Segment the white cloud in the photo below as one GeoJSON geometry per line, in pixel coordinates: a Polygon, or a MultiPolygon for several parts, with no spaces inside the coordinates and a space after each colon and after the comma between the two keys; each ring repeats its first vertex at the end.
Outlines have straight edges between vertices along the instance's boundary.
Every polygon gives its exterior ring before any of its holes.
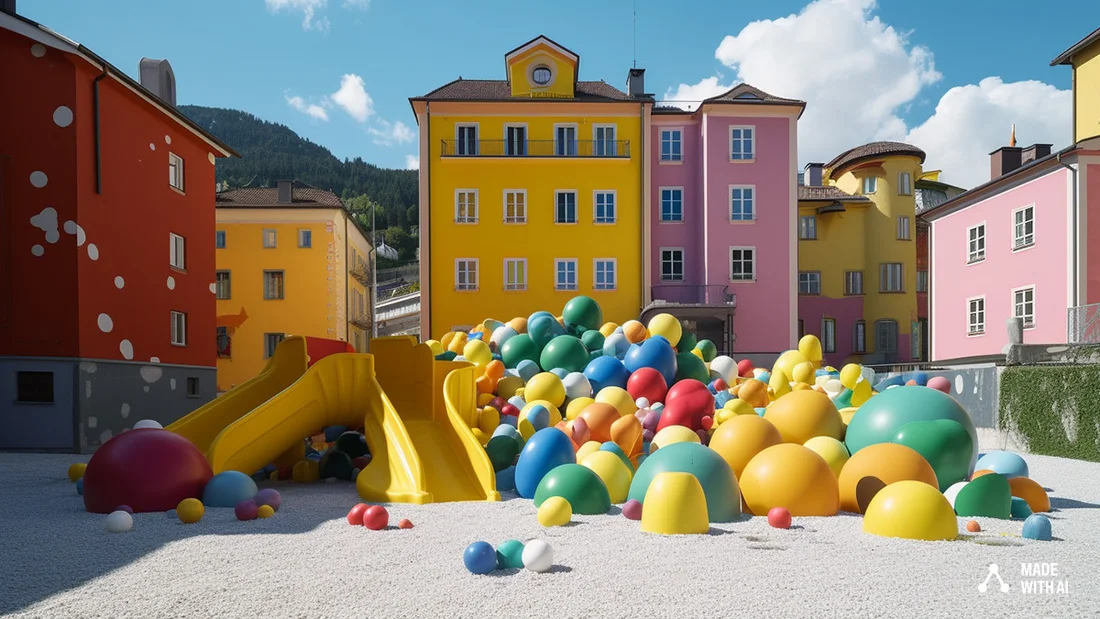
{"type": "Polygon", "coordinates": [[[377,144],[387,146],[412,142],[415,136],[413,130],[400,121],[393,123],[380,119],[377,122],[379,128],[372,127],[367,130],[374,137],[373,143],[377,144]]]}
{"type": "MultiPolygon", "coordinates": [[[[284,10],[299,11],[303,14],[302,29],[307,30],[314,30],[327,33],[332,25],[329,18],[321,13],[327,8],[328,0],[264,0],[269,11],[280,12],[284,10]]],[[[345,0],[341,6],[345,9],[367,10],[370,5],[370,0],[345,0]]]]}
{"type": "Polygon", "coordinates": [[[419,169],[420,165],[420,159],[418,155],[406,155],[405,158],[406,165],[406,169],[419,169]]]}
{"type": "Polygon", "coordinates": [[[287,102],[289,106],[298,111],[306,114],[316,119],[328,122],[329,118],[327,112],[322,106],[315,104],[307,104],[303,98],[299,96],[285,96],[287,102]]]}
{"type": "Polygon", "coordinates": [[[364,81],[360,76],[353,74],[345,74],[341,79],[341,85],[339,90],[330,96],[331,100],[342,108],[358,122],[365,122],[374,112],[372,99],[366,91],[364,81]]]}

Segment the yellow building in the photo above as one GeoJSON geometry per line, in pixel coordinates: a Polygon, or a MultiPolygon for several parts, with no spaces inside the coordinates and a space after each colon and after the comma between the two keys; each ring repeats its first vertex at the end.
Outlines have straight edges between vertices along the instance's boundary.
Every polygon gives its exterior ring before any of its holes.
{"type": "Polygon", "coordinates": [[[837,365],[850,361],[873,363],[910,361],[921,356],[917,295],[928,284],[917,277],[915,182],[921,177],[925,153],[912,145],[894,142],[875,142],[846,151],[827,164],[807,165],[799,190],[799,302],[800,331],[820,336],[827,362],[837,365]]]}
{"type": "Polygon", "coordinates": [[[1061,54],[1051,62],[1051,66],[1064,65],[1072,65],[1072,76],[1074,103],[1073,109],[1074,143],[1100,136],[1100,88],[1081,86],[1100,84],[1100,27],[1061,54]]]}
{"type": "Polygon", "coordinates": [[[216,284],[218,323],[218,392],[226,391],[260,373],[279,342],[291,334],[349,342],[357,350],[364,350],[370,338],[371,318],[370,289],[371,249],[367,233],[350,217],[337,195],[299,182],[279,181],[276,188],[241,188],[217,194],[216,263],[216,284]]]}
{"type": "Polygon", "coordinates": [[[602,81],[579,81],[579,55],[541,36],[505,54],[506,80],[455,80],[423,96],[410,99],[420,130],[421,333],[425,340],[455,329],[467,329],[489,317],[505,320],[543,310],[559,314],[566,301],[576,295],[588,295],[600,302],[606,320],[622,321],[637,317],[642,306],[649,261],[643,257],[649,211],[643,138],[648,129],[653,97],[643,94],[642,70],[630,70],[629,95],[602,81]]]}

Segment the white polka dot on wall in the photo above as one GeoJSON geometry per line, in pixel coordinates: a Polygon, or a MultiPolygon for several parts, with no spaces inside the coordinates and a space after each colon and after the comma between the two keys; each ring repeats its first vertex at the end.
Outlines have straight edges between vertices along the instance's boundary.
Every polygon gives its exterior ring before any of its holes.
{"type": "Polygon", "coordinates": [[[63,128],[69,126],[73,121],[73,113],[71,109],[66,106],[60,106],[53,112],[53,119],[54,123],[63,128]]]}
{"type": "Polygon", "coordinates": [[[175,390],[176,388],[176,380],[175,378],[171,378],[169,382],[170,384],[170,389],[175,390]]]}
{"type": "Polygon", "coordinates": [[[45,240],[51,244],[57,243],[60,238],[60,232],[58,226],[58,215],[56,210],[52,207],[45,207],[41,212],[29,219],[31,224],[45,233],[45,240]]]}
{"type": "Polygon", "coordinates": [[[154,143],[150,143],[149,146],[150,150],[155,151],[156,149],[156,147],[154,143]]]}
{"type": "Polygon", "coordinates": [[[31,47],[31,53],[33,57],[39,58],[43,57],[46,53],[46,49],[44,45],[35,43],[31,47]]]}
{"type": "Polygon", "coordinates": [[[66,233],[72,235],[76,234],[76,228],[77,226],[75,221],[71,220],[66,220],[68,221],[64,222],[63,228],[66,233]]]}
{"type": "Polygon", "coordinates": [[[217,292],[216,283],[210,283],[209,288],[210,292],[216,294],[217,292]]]}
{"type": "Polygon", "coordinates": [[[143,391],[146,393],[149,393],[150,391],[150,387],[146,385],[146,386],[143,387],[143,391]]]}
{"type": "Polygon", "coordinates": [[[121,409],[120,413],[123,419],[127,419],[129,415],[131,410],[129,403],[124,403],[121,405],[121,409]]]}
{"type": "Polygon", "coordinates": [[[216,163],[216,158],[214,154],[212,153],[208,153],[208,159],[209,161],[212,165],[216,163]]]}
{"type": "Polygon", "coordinates": [[[153,363],[160,363],[160,361],[159,357],[153,356],[154,357],[150,357],[150,362],[153,363]]]}
{"type": "Polygon", "coordinates": [[[125,285],[125,279],[121,276],[116,276],[114,279],[114,284],[118,289],[122,289],[125,285]]]}
{"type": "Polygon", "coordinates": [[[166,144],[170,145],[171,143],[171,137],[167,135],[166,134],[165,139],[166,144]]]}
{"type": "Polygon", "coordinates": [[[133,347],[131,342],[127,339],[123,339],[119,344],[119,348],[120,352],[125,359],[130,360],[133,358],[133,347]]]}
{"type": "Polygon", "coordinates": [[[174,290],[176,284],[175,280],[173,276],[168,276],[167,281],[167,286],[169,290],[174,290]]]}
{"type": "Polygon", "coordinates": [[[34,256],[39,257],[44,254],[44,248],[41,244],[36,244],[31,247],[31,252],[34,256]]]}
{"type": "Polygon", "coordinates": [[[87,249],[89,258],[94,261],[94,260],[98,260],[99,256],[99,252],[97,246],[93,243],[89,243],[87,249]]]}
{"type": "Polygon", "coordinates": [[[105,333],[110,333],[113,329],[113,320],[108,314],[104,313],[100,313],[97,319],[97,323],[100,330],[105,333]]]}
{"type": "Polygon", "coordinates": [[[36,188],[41,188],[46,186],[48,182],[48,177],[44,172],[40,171],[35,171],[31,173],[29,179],[31,184],[36,188]]]}

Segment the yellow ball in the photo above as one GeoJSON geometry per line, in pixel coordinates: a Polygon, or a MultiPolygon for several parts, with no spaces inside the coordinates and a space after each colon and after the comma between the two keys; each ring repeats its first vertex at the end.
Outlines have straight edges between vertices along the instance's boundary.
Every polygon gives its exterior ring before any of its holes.
{"type": "Polygon", "coordinates": [[[181,501],[177,506],[177,516],[182,523],[191,524],[199,522],[204,517],[205,509],[201,501],[195,498],[189,498],[181,501]]]}
{"type": "Polygon", "coordinates": [[[700,349],[696,348],[694,348],[689,352],[705,362],[706,363],[705,359],[704,358],[703,353],[700,349]]]}
{"type": "Polygon", "coordinates": [[[595,402],[594,398],[588,397],[581,397],[570,400],[570,401],[566,408],[566,420],[575,420],[587,406],[595,402]]]}
{"type": "Polygon", "coordinates": [[[550,402],[545,400],[530,400],[520,412],[517,425],[521,435],[525,441],[530,439],[537,430],[528,418],[528,414],[537,406],[544,406],[549,412],[549,421],[546,427],[554,427],[563,420],[557,407],[550,402]]]}
{"type": "Polygon", "coordinates": [[[745,467],[754,456],[766,448],[783,443],[782,436],[770,421],[754,413],[750,415],[739,415],[719,425],[710,439],[709,447],[719,454],[730,466],[738,479],[745,467]]]}
{"type": "Polygon", "coordinates": [[[661,336],[668,340],[673,347],[676,347],[682,336],[682,325],[676,317],[667,313],[661,313],[650,319],[648,326],[648,330],[651,336],[661,336]]]}
{"type": "Polygon", "coordinates": [[[775,401],[776,400],[792,391],[790,381],[787,374],[781,368],[776,368],[772,373],[768,385],[769,393],[775,401]]]}
{"type": "Polygon", "coordinates": [[[506,375],[497,382],[496,394],[503,398],[508,399],[515,395],[518,389],[523,388],[523,381],[521,377],[510,375],[506,375]]]}
{"type": "Polygon", "coordinates": [[[749,461],[738,480],[746,509],[754,515],[765,516],[773,507],[784,507],[794,516],[833,516],[839,511],[839,496],[837,479],[825,461],[816,453],[801,445],[785,443],[766,448],[749,461]]]}
{"type": "Polygon", "coordinates": [[[68,469],[68,477],[72,483],[73,482],[79,481],[84,475],[87,465],[86,463],[73,463],[68,469]]]}
{"type": "Polygon", "coordinates": [[[633,398],[626,390],[619,387],[611,386],[602,388],[595,398],[595,402],[610,404],[618,411],[621,416],[632,415],[638,410],[633,398]]]}
{"type": "Polygon", "coordinates": [[[472,428],[471,431],[475,438],[482,446],[486,445],[491,435],[482,431],[480,428],[472,428]]]}
{"type": "Polygon", "coordinates": [[[840,372],[840,381],[845,388],[854,390],[856,383],[862,375],[862,367],[858,364],[850,363],[845,365],[840,372]]]}
{"type": "Polygon", "coordinates": [[[820,365],[822,358],[822,346],[820,341],[814,334],[806,334],[800,340],[798,344],[798,351],[806,360],[816,366],[820,365]]]}
{"type": "Polygon", "coordinates": [[[662,447],[676,443],[687,442],[701,443],[701,439],[696,432],[684,426],[676,425],[670,425],[660,430],[656,434],[651,442],[651,452],[662,447]]]}
{"type": "Polygon", "coordinates": [[[275,512],[273,508],[269,505],[260,505],[257,511],[257,518],[269,518],[273,516],[275,512]]]}
{"type": "Polygon", "coordinates": [[[448,350],[456,353],[457,354],[461,354],[464,349],[468,339],[468,335],[463,332],[456,332],[449,343],[448,350]]]}
{"type": "Polygon", "coordinates": [[[804,443],[804,446],[817,453],[825,460],[834,474],[839,478],[842,469],[849,458],[849,453],[845,444],[835,438],[826,436],[819,436],[810,439],[804,443]]]}
{"type": "Polygon", "coordinates": [[[794,373],[792,377],[793,381],[797,383],[802,383],[810,385],[815,383],[815,369],[813,363],[809,361],[796,365],[793,370],[794,373]]]}
{"type": "Polygon", "coordinates": [[[606,338],[610,336],[619,326],[619,325],[613,322],[607,322],[602,325],[599,330],[601,334],[606,338]]]}
{"type": "Polygon", "coordinates": [[[319,480],[319,462],[307,459],[295,463],[292,469],[292,477],[293,481],[301,483],[311,482],[319,480]]]}
{"type": "Polygon", "coordinates": [[[851,404],[856,407],[858,407],[865,403],[872,396],[872,391],[870,383],[864,379],[856,383],[851,400],[851,404]]]}
{"type": "Polygon", "coordinates": [[[626,502],[633,475],[629,469],[617,455],[609,451],[594,451],[579,462],[597,474],[606,486],[610,496],[611,503],[616,504],[626,502]]]}
{"type": "Polygon", "coordinates": [[[492,352],[486,342],[478,339],[472,339],[467,342],[462,351],[462,355],[468,361],[474,364],[482,371],[492,360],[492,352]]]}
{"type": "Polygon", "coordinates": [[[949,500],[935,488],[919,481],[903,480],[888,485],[875,495],[868,506],[863,521],[863,532],[879,536],[930,541],[957,539],[958,534],[958,521],[949,500]]]}
{"type": "Polygon", "coordinates": [[[839,440],[843,427],[842,420],[833,402],[825,394],[811,390],[800,390],[791,392],[778,399],[767,408],[764,417],[778,429],[785,442],[803,444],[812,438],[819,436],[828,436],[839,440]]]}
{"type": "Polygon", "coordinates": [[[442,336],[439,341],[442,347],[445,351],[450,349],[450,345],[456,335],[456,332],[450,331],[442,336]]]}
{"type": "Polygon", "coordinates": [[[437,356],[445,352],[443,345],[439,341],[435,340],[427,340],[424,344],[428,345],[432,352],[432,356],[437,356]]]}
{"type": "Polygon", "coordinates": [[[652,480],[644,496],[641,526],[643,532],[671,535],[676,534],[705,534],[709,532],[709,517],[705,495],[702,486],[697,478],[690,473],[680,472],[660,472],[652,480]]]}
{"type": "Polygon", "coordinates": [[[646,327],[640,322],[636,320],[630,320],[623,324],[623,332],[629,343],[634,344],[639,343],[648,337],[648,333],[646,327]]]}
{"type": "Polygon", "coordinates": [[[793,376],[794,367],[801,363],[809,361],[797,350],[789,350],[780,355],[780,356],[773,365],[772,372],[773,376],[776,372],[779,368],[788,379],[793,376]]]}
{"type": "Polygon", "coordinates": [[[491,406],[485,406],[482,410],[478,418],[478,428],[483,432],[489,435],[497,428],[500,423],[500,412],[491,406]]]}
{"type": "Polygon", "coordinates": [[[577,450],[576,459],[578,462],[582,462],[586,457],[595,452],[599,451],[601,444],[600,442],[594,440],[590,440],[585,443],[577,450]]]}
{"type": "Polygon", "coordinates": [[[551,372],[542,372],[532,377],[524,387],[524,396],[526,401],[541,400],[550,401],[556,408],[563,405],[566,395],[565,388],[560,378],[551,372]]]}
{"type": "Polygon", "coordinates": [[[546,499],[538,509],[537,516],[539,524],[545,527],[561,526],[569,523],[572,516],[572,509],[570,503],[565,499],[559,496],[554,496],[546,499]]]}

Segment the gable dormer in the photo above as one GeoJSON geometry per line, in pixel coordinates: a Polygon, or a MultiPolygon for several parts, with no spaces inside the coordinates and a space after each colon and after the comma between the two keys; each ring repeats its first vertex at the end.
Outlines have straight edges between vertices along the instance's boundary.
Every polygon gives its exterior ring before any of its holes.
{"type": "Polygon", "coordinates": [[[579,56],[573,52],[542,35],[514,49],[505,56],[507,77],[513,97],[548,98],[574,98],[579,66],[579,56]]]}

